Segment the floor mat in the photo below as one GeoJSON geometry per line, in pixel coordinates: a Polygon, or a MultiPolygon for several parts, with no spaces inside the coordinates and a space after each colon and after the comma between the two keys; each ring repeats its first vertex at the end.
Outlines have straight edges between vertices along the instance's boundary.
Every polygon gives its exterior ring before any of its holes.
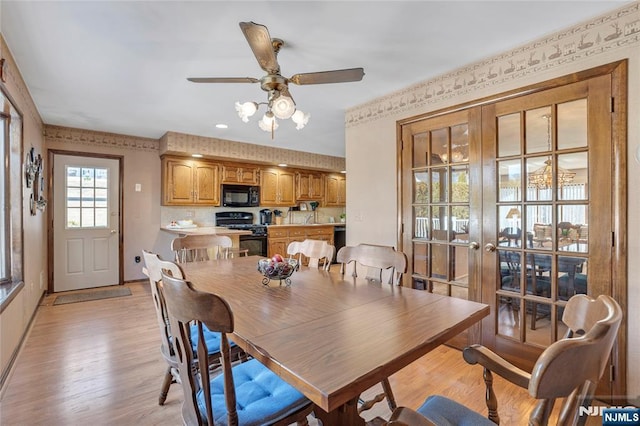
{"type": "Polygon", "coordinates": [[[57,296],[53,304],[53,305],[57,305],[96,300],[104,299],[127,296],[131,296],[131,291],[127,286],[119,288],[96,290],[86,292],[57,296]]]}

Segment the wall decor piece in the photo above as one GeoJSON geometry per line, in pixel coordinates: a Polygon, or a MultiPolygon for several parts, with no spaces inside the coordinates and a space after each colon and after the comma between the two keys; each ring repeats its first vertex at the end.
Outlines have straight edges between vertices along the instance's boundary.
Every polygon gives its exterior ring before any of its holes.
{"type": "Polygon", "coordinates": [[[30,211],[32,216],[36,216],[37,210],[44,211],[47,203],[47,200],[43,197],[41,192],[44,185],[44,178],[42,170],[43,162],[41,154],[36,154],[34,146],[32,147],[27,154],[25,164],[25,175],[27,188],[32,188],[32,192],[30,196],[30,211]]]}

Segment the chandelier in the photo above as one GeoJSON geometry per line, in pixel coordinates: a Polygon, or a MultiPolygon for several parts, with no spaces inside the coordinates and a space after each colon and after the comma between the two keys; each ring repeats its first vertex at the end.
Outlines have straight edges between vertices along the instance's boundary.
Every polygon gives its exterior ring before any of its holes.
{"type": "Polygon", "coordinates": [[[245,123],[249,121],[249,117],[253,116],[257,111],[260,105],[266,105],[266,111],[262,119],[258,122],[258,126],[264,131],[271,132],[271,138],[273,139],[275,130],[280,126],[276,119],[286,120],[290,118],[296,125],[297,130],[303,129],[309,120],[310,115],[296,108],[295,103],[291,97],[278,90],[270,90],[268,102],[263,102],[259,103],[253,102],[243,102],[245,103],[236,102],[235,107],[239,116],[245,123]]]}
{"type": "MultiPolygon", "coordinates": [[[[550,189],[553,185],[553,163],[550,155],[543,166],[533,172],[528,174],[528,185],[541,189],[550,189]]],[[[576,173],[557,166],[557,184],[559,188],[566,184],[570,183],[574,180],[576,173]]],[[[551,151],[551,115],[545,115],[542,117],[547,119],[548,150],[551,151]]]]}

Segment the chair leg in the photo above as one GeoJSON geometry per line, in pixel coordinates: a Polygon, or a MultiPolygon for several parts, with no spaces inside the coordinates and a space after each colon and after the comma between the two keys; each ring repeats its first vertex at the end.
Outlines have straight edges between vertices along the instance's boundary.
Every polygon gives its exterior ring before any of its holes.
{"type": "Polygon", "coordinates": [[[173,381],[172,368],[169,366],[167,369],[163,382],[160,395],[159,398],[159,405],[164,405],[165,402],[167,397],[170,386],[171,385],[173,381]]]}
{"type": "Polygon", "coordinates": [[[392,412],[397,408],[397,406],[389,380],[385,378],[381,383],[385,394],[387,399],[387,403],[389,407],[392,412]]]}

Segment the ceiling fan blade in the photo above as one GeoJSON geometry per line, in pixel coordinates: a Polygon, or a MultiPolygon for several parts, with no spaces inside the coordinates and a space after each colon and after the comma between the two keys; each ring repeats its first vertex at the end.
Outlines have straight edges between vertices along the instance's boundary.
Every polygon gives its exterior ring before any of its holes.
{"type": "Polygon", "coordinates": [[[254,78],[246,77],[236,77],[228,78],[224,77],[220,78],[212,77],[214,78],[187,78],[187,80],[196,83],[256,83],[260,81],[260,80],[254,78]]]}
{"type": "Polygon", "coordinates": [[[363,79],[364,73],[363,68],[351,68],[353,69],[348,69],[308,73],[296,74],[289,78],[288,81],[298,85],[335,83],[359,81],[363,79]]]}
{"type": "Polygon", "coordinates": [[[261,68],[270,74],[278,74],[280,69],[269,32],[266,26],[252,22],[240,22],[239,24],[261,68]]]}

